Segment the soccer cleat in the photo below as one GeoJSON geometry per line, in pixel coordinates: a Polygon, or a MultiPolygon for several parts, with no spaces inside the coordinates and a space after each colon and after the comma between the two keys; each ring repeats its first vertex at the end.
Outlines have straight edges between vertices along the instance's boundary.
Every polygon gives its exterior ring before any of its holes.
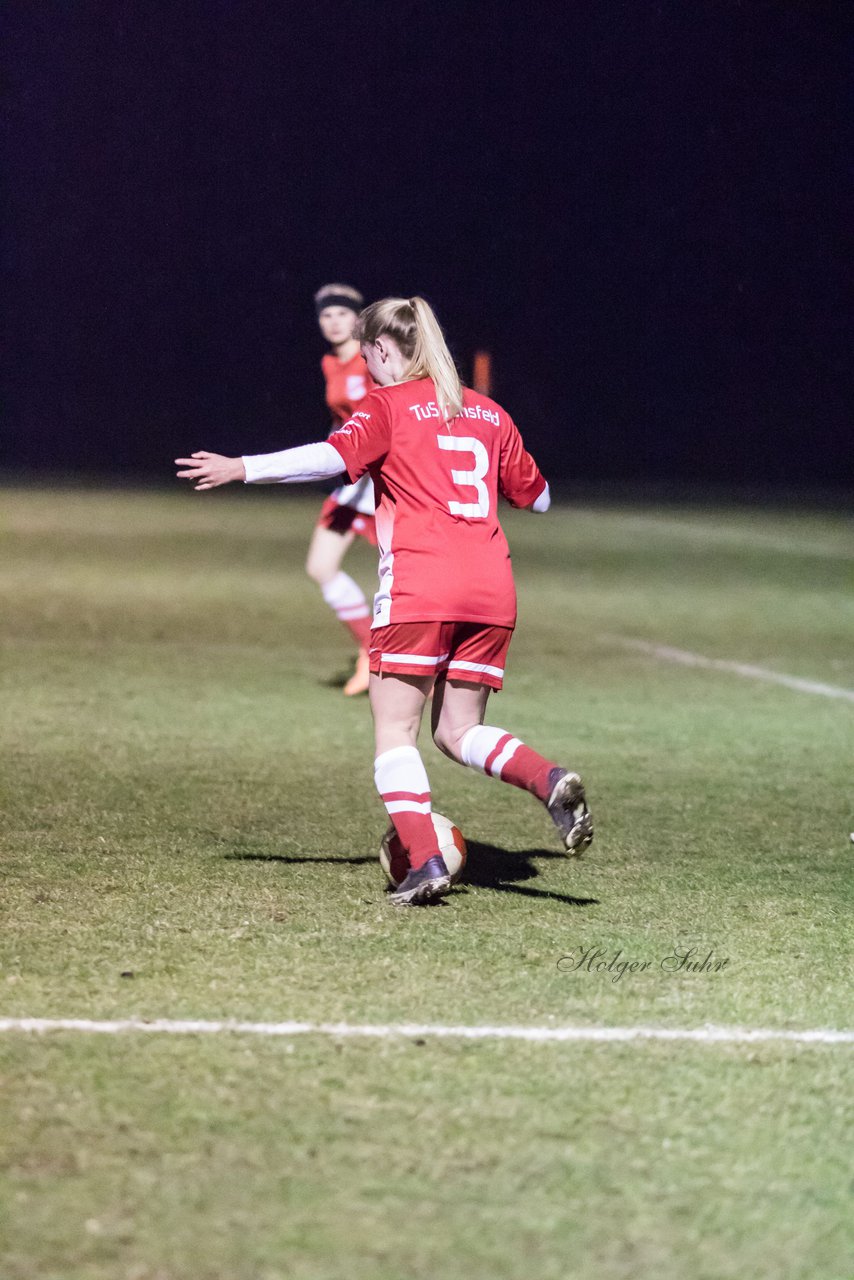
{"type": "Polygon", "coordinates": [[[403,880],[390,896],[393,902],[403,905],[422,905],[436,900],[447,893],[451,886],[451,875],[442,856],[437,854],[432,857],[418,869],[411,869],[403,880]]]}
{"type": "Polygon", "coordinates": [[[593,839],[592,817],[586,802],[584,787],[581,778],[575,773],[554,768],[548,777],[552,788],[546,807],[562,838],[567,852],[570,856],[580,857],[593,839]]]}
{"type": "Polygon", "coordinates": [[[369,687],[369,657],[367,649],[360,648],[354,673],[343,687],[344,696],[354,696],[367,692],[369,687]]]}

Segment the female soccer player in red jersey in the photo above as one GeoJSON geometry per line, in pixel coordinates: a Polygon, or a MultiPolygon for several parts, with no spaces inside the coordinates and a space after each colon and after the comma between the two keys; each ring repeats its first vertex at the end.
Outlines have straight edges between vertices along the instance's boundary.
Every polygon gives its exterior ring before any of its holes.
{"type": "MultiPolygon", "coordinates": [[[[368,475],[356,482],[338,487],[324,502],[309,545],[306,568],[309,577],[318,584],[325,600],[348,629],[359,647],[355,671],[343,688],[348,697],[366,692],[369,684],[369,661],[370,609],[361,588],[341,567],[347,551],[357,536],[362,536],[372,545],[376,545],[373,486],[368,475]]],[[[353,332],[354,323],[364,301],[362,295],[348,285],[330,284],[322,287],[314,297],[320,329],[331,350],[320,361],[326,388],[326,401],[335,425],[341,425],[349,418],[373,385],[353,332]]]]}
{"type": "Polygon", "coordinates": [[[490,690],[502,688],[505,660],[516,618],[516,600],[509,551],[495,511],[499,492],[513,505],[544,513],[550,502],[549,488],[508,414],[493,401],[462,386],[434,314],[419,297],[376,302],[360,314],[355,332],[370,374],[378,385],[328,441],[266,455],[233,459],[202,452],[176,462],[189,469],[177,473],[203,491],[231,481],[298,483],[345,470],[353,483],[370,473],[376,490],[380,573],[370,643],[370,694],[376,738],[375,783],[409,857],[410,871],[391,897],[399,903],[426,903],[449,892],[450,875],[436,843],[428,778],[416,744],[425,702],[433,691],[432,730],[435,743],[450,758],[533,793],[546,806],[570,855],[579,856],[593,838],[592,822],[580,777],[535,752],[507,731],[483,724],[490,690]]]}

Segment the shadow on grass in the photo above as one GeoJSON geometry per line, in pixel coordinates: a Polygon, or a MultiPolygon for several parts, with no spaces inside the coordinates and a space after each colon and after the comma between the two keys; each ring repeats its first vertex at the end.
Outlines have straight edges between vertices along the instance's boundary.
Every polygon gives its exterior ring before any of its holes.
{"type": "Polygon", "coordinates": [[[599,900],[594,898],[581,898],[518,883],[536,878],[540,873],[530,860],[534,858],[565,860],[565,856],[552,850],[536,849],[521,851],[510,851],[497,846],[467,841],[468,852],[464,876],[459,889],[468,885],[535,898],[552,900],[575,906],[596,905],[599,900]]]}
{"type": "Polygon", "coordinates": [[[320,687],[332,689],[342,689],[352,673],[340,672],[318,680],[317,682],[320,687]]]}
{"type": "Polygon", "coordinates": [[[291,864],[339,864],[358,865],[374,863],[378,863],[378,858],[366,855],[345,857],[332,855],[289,855],[281,854],[234,851],[223,855],[224,860],[272,862],[291,864]]]}
{"type": "MultiPolygon", "coordinates": [[[[474,841],[468,841],[465,873],[458,890],[464,892],[467,886],[482,888],[540,899],[547,899],[574,906],[596,905],[600,900],[593,898],[581,898],[544,889],[535,888],[519,882],[535,879],[540,873],[530,860],[536,858],[563,860],[565,856],[552,850],[538,849],[514,851],[474,841]]],[[[374,856],[294,855],[241,851],[237,850],[223,855],[225,860],[271,862],[287,864],[329,864],[363,865],[379,862],[374,856]]]]}
{"type": "MultiPolygon", "coordinates": [[[[351,669],[340,673],[331,675],[317,681],[318,687],[323,688],[337,690],[342,690],[353,674],[352,666],[351,669]]],[[[367,696],[367,690],[363,693],[355,696],[348,699],[348,701],[359,703],[367,696]]]]}
{"type": "MultiPolygon", "coordinates": [[[[468,885],[477,888],[489,888],[499,893],[518,893],[522,897],[536,897],[562,903],[568,906],[594,906],[598,904],[598,897],[572,897],[571,893],[561,893],[520,883],[538,877],[540,871],[531,862],[531,858],[549,858],[564,861],[563,854],[557,854],[551,849],[528,849],[517,851],[502,849],[497,845],[481,845],[479,841],[470,839],[465,872],[457,892],[465,892],[468,885]]],[[[332,867],[338,863],[352,868],[380,861],[367,853],[340,859],[334,854],[257,854],[239,849],[222,856],[233,863],[283,863],[289,865],[304,863],[326,864],[332,867]]]]}

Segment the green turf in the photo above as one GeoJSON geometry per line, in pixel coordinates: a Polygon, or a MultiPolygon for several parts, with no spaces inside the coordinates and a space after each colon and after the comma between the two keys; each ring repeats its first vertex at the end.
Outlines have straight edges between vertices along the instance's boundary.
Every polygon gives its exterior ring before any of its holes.
{"type": "MultiPolygon", "coordinates": [[[[387,902],[375,854],[385,817],[372,785],[371,729],[365,700],[345,701],[334,682],[348,668],[348,643],[301,570],[317,497],[285,492],[166,493],[14,490],[2,492],[3,885],[0,1016],[286,1019],[398,1022],[851,1028],[852,704],[713,671],[672,666],[622,644],[635,638],[854,689],[854,542],[848,520],[820,511],[590,506],[507,516],[521,599],[506,691],[491,702],[488,719],[584,773],[597,820],[597,839],[582,863],[565,861],[536,802],[424,750],[437,808],[457,820],[471,842],[467,881],[437,908],[397,911],[387,902]],[[636,973],[572,970],[566,958],[586,947],[648,965],[636,973]],[[686,947],[728,962],[716,972],[666,972],[661,961],[686,947]]],[[[0,1184],[0,1275],[5,1280],[182,1280],[475,1277],[851,1280],[851,1046],[594,1045],[255,1039],[0,1035],[3,1172],[0,1184]]],[[[369,588],[375,571],[370,550],[358,546],[347,566],[369,588]]]]}

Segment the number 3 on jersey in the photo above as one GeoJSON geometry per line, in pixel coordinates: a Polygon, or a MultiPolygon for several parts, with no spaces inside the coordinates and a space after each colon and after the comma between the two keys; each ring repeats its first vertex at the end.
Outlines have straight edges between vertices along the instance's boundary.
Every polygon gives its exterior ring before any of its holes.
{"type": "Polygon", "coordinates": [[[472,437],[458,437],[439,435],[437,439],[439,448],[447,451],[467,453],[473,455],[475,464],[472,470],[451,469],[451,477],[454,485],[475,488],[478,498],[477,502],[448,501],[448,508],[452,514],[468,518],[486,518],[489,513],[489,492],[482,480],[489,470],[489,456],[486,448],[480,440],[472,437]]]}

